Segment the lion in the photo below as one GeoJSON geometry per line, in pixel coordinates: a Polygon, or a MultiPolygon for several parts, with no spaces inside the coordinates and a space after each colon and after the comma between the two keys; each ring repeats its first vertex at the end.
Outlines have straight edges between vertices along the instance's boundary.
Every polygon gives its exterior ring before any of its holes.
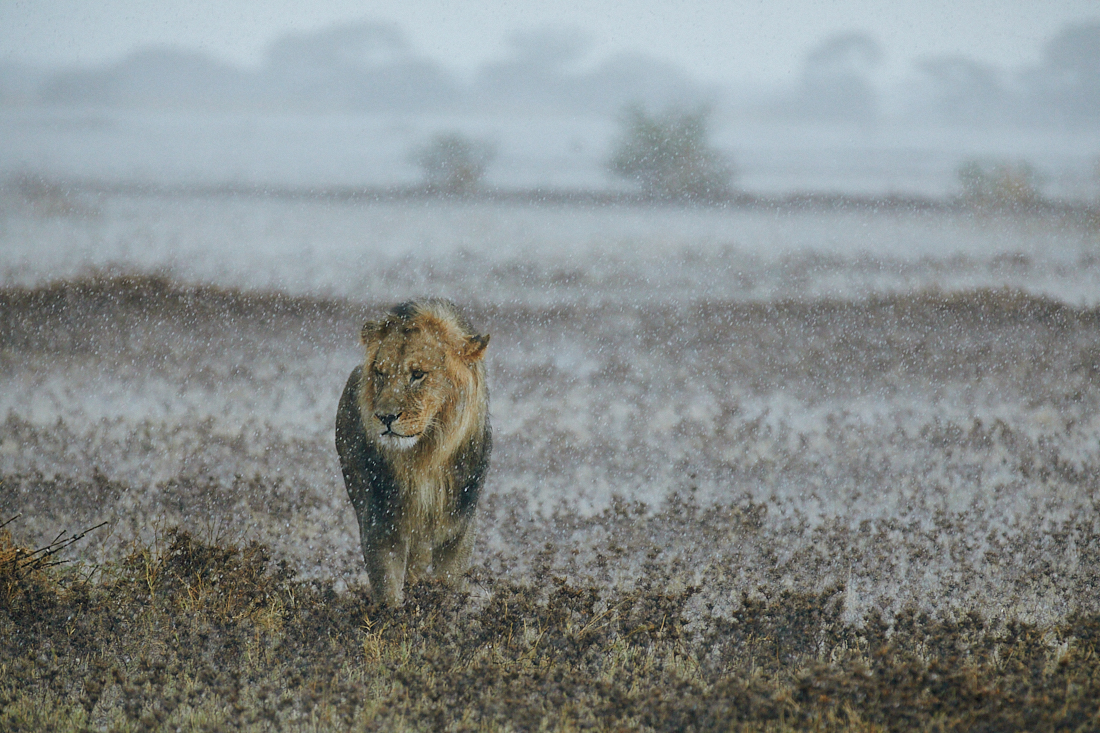
{"type": "Polygon", "coordinates": [[[351,371],[338,406],[335,437],[345,485],[359,524],[361,545],[373,599],[394,607],[403,603],[405,584],[430,575],[451,585],[460,584],[473,548],[477,504],[489,463],[492,441],[488,410],[489,395],[483,360],[490,337],[474,333],[450,301],[434,299],[398,304],[377,321],[366,321],[359,338],[365,349],[365,362],[351,371]]]}

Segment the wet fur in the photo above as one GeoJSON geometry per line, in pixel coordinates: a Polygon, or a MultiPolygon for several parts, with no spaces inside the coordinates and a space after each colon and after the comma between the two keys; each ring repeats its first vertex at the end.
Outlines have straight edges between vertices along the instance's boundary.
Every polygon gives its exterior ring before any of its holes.
{"type": "Polygon", "coordinates": [[[391,606],[402,603],[404,584],[430,574],[449,583],[459,582],[468,562],[476,532],[476,508],[492,450],[483,356],[490,337],[474,335],[450,302],[432,300],[399,304],[378,321],[368,321],[360,332],[366,359],[350,373],[339,404],[336,423],[336,445],[348,494],[358,519],[362,549],[374,598],[391,606]],[[392,414],[401,416],[387,426],[378,415],[392,414]],[[426,372],[419,386],[414,377],[419,368],[426,372]]]}

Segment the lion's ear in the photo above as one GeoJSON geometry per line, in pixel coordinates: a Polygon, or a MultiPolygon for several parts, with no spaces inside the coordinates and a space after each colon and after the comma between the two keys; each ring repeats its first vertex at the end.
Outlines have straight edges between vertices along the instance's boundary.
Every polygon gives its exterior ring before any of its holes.
{"type": "Polygon", "coordinates": [[[365,346],[378,338],[382,330],[382,325],[380,322],[367,320],[363,325],[360,332],[360,343],[365,346]]]}
{"type": "Polygon", "coordinates": [[[484,357],[485,351],[490,340],[490,334],[476,335],[467,337],[462,356],[465,361],[472,363],[479,361],[484,357]]]}

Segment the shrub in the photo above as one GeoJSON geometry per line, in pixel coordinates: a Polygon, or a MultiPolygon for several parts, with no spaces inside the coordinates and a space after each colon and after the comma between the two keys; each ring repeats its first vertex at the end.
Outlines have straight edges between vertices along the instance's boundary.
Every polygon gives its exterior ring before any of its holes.
{"type": "Polygon", "coordinates": [[[1036,173],[1031,165],[1025,161],[981,160],[969,160],[959,167],[957,176],[961,185],[964,199],[970,203],[986,205],[1008,206],[1032,203],[1040,199],[1036,173]]]}
{"type": "Polygon", "coordinates": [[[624,114],[622,134],[608,163],[609,170],[615,175],[637,183],[647,195],[663,199],[686,200],[715,200],[729,194],[733,170],[725,155],[711,146],[708,140],[708,124],[709,110],[700,107],[692,111],[674,108],[652,116],[642,106],[627,108],[624,114]]]}
{"type": "Polygon", "coordinates": [[[422,169],[426,183],[431,189],[450,194],[468,194],[478,188],[488,165],[495,156],[494,146],[489,142],[471,139],[459,133],[443,133],[435,136],[431,142],[413,153],[411,160],[422,169]]]}

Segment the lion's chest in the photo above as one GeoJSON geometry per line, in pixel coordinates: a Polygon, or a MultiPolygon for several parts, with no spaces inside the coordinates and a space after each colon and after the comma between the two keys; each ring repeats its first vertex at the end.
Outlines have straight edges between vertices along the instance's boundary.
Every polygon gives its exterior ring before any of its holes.
{"type": "Polygon", "coordinates": [[[450,477],[444,470],[418,471],[417,473],[398,477],[399,511],[398,523],[407,536],[435,545],[446,541],[454,535],[457,526],[454,514],[454,501],[450,477]]]}

